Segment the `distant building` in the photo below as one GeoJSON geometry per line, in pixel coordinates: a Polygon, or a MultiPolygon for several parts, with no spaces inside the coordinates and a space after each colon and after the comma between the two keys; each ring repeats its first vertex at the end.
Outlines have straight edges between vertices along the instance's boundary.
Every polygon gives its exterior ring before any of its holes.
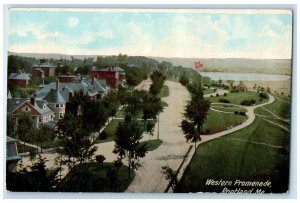
{"type": "Polygon", "coordinates": [[[18,151],[16,143],[17,142],[16,140],[12,138],[7,136],[6,143],[6,158],[7,168],[8,172],[16,172],[17,164],[20,159],[21,161],[21,157],[18,155],[18,151]]]}
{"type": "Polygon", "coordinates": [[[52,76],[56,76],[55,75],[56,66],[48,64],[39,64],[37,65],[33,65],[31,69],[31,73],[33,78],[44,78],[52,76]]]}
{"type": "Polygon", "coordinates": [[[236,86],[236,90],[238,90],[240,92],[246,92],[247,90],[247,86],[242,82],[241,82],[236,86]]]}
{"type": "Polygon", "coordinates": [[[30,74],[26,73],[21,70],[20,69],[18,73],[12,73],[9,75],[8,82],[10,84],[17,87],[27,87],[29,83],[30,78],[30,74]]]}
{"type": "Polygon", "coordinates": [[[36,100],[36,98],[32,97],[29,99],[19,98],[15,98],[7,99],[7,112],[9,117],[14,121],[15,131],[17,128],[18,122],[18,118],[21,112],[26,112],[31,114],[33,123],[33,127],[38,128],[39,128],[41,124],[46,124],[44,125],[52,126],[52,123],[55,116],[53,111],[48,107],[48,105],[47,101],[43,100],[36,100]]]}
{"type": "Polygon", "coordinates": [[[111,66],[113,67],[111,67],[104,69],[97,70],[93,69],[90,72],[91,79],[92,78],[101,79],[106,81],[109,86],[114,89],[117,89],[119,85],[125,86],[125,74],[124,70],[119,67],[111,66]]]}

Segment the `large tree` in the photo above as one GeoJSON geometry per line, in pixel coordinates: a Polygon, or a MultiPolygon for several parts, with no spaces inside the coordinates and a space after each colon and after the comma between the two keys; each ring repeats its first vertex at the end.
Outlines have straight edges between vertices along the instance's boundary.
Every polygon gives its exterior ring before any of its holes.
{"type": "Polygon", "coordinates": [[[37,130],[36,128],[35,132],[32,137],[33,139],[33,141],[37,142],[37,146],[40,145],[41,152],[42,152],[43,144],[44,142],[51,141],[54,139],[54,135],[52,129],[51,129],[48,127],[44,125],[41,125],[37,130]]]}
{"type": "Polygon", "coordinates": [[[19,113],[18,117],[17,134],[17,138],[23,141],[23,146],[25,151],[25,142],[28,141],[29,141],[32,131],[33,127],[32,117],[31,113],[24,112],[20,112],[22,113],[19,113]]]}
{"type": "Polygon", "coordinates": [[[56,150],[61,154],[64,160],[63,162],[66,163],[69,168],[72,168],[75,164],[79,163],[81,164],[91,159],[98,147],[94,146],[90,137],[90,132],[86,131],[83,127],[82,121],[80,117],[76,117],[70,113],[66,113],[63,119],[58,122],[58,126],[57,131],[60,136],[62,147],[56,150]]]}
{"type": "Polygon", "coordinates": [[[191,141],[195,143],[195,153],[196,151],[196,143],[201,140],[201,133],[204,122],[206,119],[208,111],[210,107],[210,101],[205,99],[204,99],[201,85],[198,85],[194,87],[190,87],[191,99],[187,104],[185,108],[184,116],[185,118],[181,123],[181,127],[185,135],[185,137],[187,141],[191,141]]]}
{"type": "Polygon", "coordinates": [[[128,122],[120,123],[117,129],[116,133],[115,144],[115,148],[113,152],[119,155],[120,159],[124,159],[125,158],[127,159],[128,167],[128,176],[130,180],[130,169],[137,169],[139,165],[139,158],[144,157],[147,151],[146,144],[141,144],[140,141],[142,137],[142,131],[138,126],[138,124],[134,121],[130,121],[128,122]]]}

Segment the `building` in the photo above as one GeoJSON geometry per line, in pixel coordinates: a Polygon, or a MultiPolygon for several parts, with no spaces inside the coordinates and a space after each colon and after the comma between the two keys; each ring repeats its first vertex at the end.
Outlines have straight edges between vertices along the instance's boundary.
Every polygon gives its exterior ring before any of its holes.
{"type": "Polygon", "coordinates": [[[11,73],[9,76],[8,83],[11,85],[18,87],[27,87],[29,83],[30,78],[30,74],[26,73],[22,70],[18,70],[20,71],[17,73],[11,73]]]}
{"type": "Polygon", "coordinates": [[[247,90],[247,85],[246,87],[245,83],[241,82],[236,86],[236,90],[238,90],[240,92],[246,92],[247,90]]]}
{"type": "Polygon", "coordinates": [[[57,80],[55,89],[50,89],[50,91],[43,99],[47,101],[49,106],[52,110],[54,112],[55,116],[54,120],[57,121],[63,118],[65,113],[66,101],[62,95],[59,89],[59,80],[57,80]]]}
{"type": "Polygon", "coordinates": [[[33,78],[44,78],[52,76],[56,76],[55,75],[56,66],[48,64],[39,64],[37,65],[33,65],[31,69],[31,73],[33,78]]]}
{"type": "Polygon", "coordinates": [[[6,161],[7,171],[10,172],[16,172],[17,164],[20,159],[21,161],[21,157],[18,154],[17,146],[16,142],[17,142],[16,140],[12,138],[7,136],[6,143],[6,161]]]}
{"type": "Polygon", "coordinates": [[[49,108],[47,101],[43,100],[37,100],[36,98],[32,97],[30,99],[20,98],[8,98],[7,101],[7,112],[9,117],[13,120],[14,124],[15,130],[17,129],[19,115],[23,112],[30,113],[32,117],[33,125],[33,127],[38,128],[43,124],[49,126],[49,127],[53,126],[53,121],[55,116],[53,111],[49,108]]]}
{"type": "MultiPolygon", "coordinates": [[[[75,92],[79,92],[81,91],[85,94],[89,95],[91,99],[95,99],[100,98],[108,94],[108,93],[111,89],[107,86],[106,81],[102,80],[94,79],[89,79],[85,78],[81,80],[76,80],[72,82],[59,82],[58,84],[58,88],[60,93],[66,102],[69,102],[69,98],[70,96],[74,96],[75,92]]],[[[52,89],[56,89],[57,83],[53,82],[46,85],[40,85],[40,90],[36,92],[33,96],[40,99],[44,99],[49,93],[52,89]]]]}
{"type": "Polygon", "coordinates": [[[113,66],[105,69],[95,70],[95,68],[93,68],[90,72],[90,77],[93,78],[105,80],[110,87],[114,89],[117,89],[119,85],[125,86],[125,74],[124,70],[119,67],[118,67],[113,66]]]}

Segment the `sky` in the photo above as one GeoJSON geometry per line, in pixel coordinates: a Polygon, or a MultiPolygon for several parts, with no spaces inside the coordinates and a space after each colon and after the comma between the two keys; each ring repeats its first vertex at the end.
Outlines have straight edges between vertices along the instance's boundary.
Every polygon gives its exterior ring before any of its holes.
{"type": "Polygon", "coordinates": [[[9,13],[8,50],[19,53],[55,53],[75,55],[115,55],[119,54],[168,57],[205,58],[244,58],[291,59],[292,41],[292,13],[287,10],[204,10],[197,9],[189,10],[114,10],[94,9],[88,10],[79,9],[75,10],[61,9],[11,9],[9,13]]]}

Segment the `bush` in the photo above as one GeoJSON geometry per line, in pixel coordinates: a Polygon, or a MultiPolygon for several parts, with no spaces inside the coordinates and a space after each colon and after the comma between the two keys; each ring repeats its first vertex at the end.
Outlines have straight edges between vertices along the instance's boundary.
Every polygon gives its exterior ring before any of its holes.
{"type": "Polygon", "coordinates": [[[262,99],[268,99],[268,95],[265,93],[259,93],[259,97],[262,99]]]}
{"type": "Polygon", "coordinates": [[[239,112],[239,115],[246,115],[246,113],[244,112],[239,112]]]}
{"type": "Polygon", "coordinates": [[[244,100],[239,104],[243,105],[248,106],[252,105],[256,103],[256,100],[252,99],[250,100],[244,100]]]}
{"type": "Polygon", "coordinates": [[[213,97],[213,95],[210,95],[210,97],[213,97]]]}
{"type": "Polygon", "coordinates": [[[217,92],[216,97],[219,97],[219,94],[217,92]]]}
{"type": "Polygon", "coordinates": [[[106,131],[102,131],[99,136],[100,140],[104,140],[107,139],[108,135],[106,131]]]}
{"type": "Polygon", "coordinates": [[[219,98],[219,102],[224,103],[230,103],[230,101],[226,99],[222,99],[224,98],[220,99],[219,98]]]}
{"type": "Polygon", "coordinates": [[[225,92],[223,96],[227,96],[227,92],[226,94],[225,92]]]}
{"type": "Polygon", "coordinates": [[[236,111],[235,110],[234,114],[238,114],[240,112],[236,111]]]}

